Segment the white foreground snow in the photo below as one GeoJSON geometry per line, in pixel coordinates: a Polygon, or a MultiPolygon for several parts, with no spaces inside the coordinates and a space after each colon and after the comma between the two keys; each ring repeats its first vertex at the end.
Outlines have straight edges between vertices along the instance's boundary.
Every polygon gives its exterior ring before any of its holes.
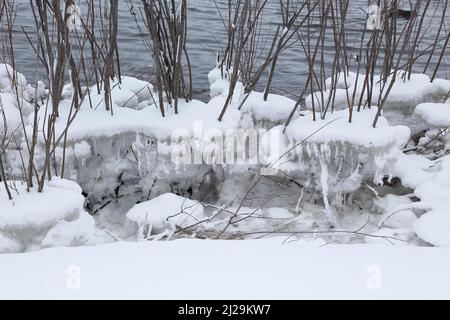
{"type": "Polygon", "coordinates": [[[372,298],[439,299],[450,298],[450,248],[431,248],[364,245],[339,246],[333,245],[319,247],[312,243],[298,242],[282,245],[283,238],[266,240],[244,241],[217,241],[183,240],[164,242],[117,243],[93,247],[55,248],[32,253],[0,255],[0,299],[24,298],[93,299],[99,298],[126,299],[248,299],[343,298],[366,299],[372,298]]]}

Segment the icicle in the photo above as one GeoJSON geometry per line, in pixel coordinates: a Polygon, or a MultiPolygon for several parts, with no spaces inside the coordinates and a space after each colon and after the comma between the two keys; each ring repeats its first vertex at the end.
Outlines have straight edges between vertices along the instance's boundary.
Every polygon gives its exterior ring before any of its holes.
{"type": "Polygon", "coordinates": [[[312,154],[311,149],[311,144],[309,143],[307,143],[305,149],[306,149],[306,153],[307,153],[309,159],[311,159],[311,152],[312,154]]]}
{"type": "Polygon", "coordinates": [[[319,160],[321,168],[320,179],[321,186],[323,199],[325,208],[324,211],[328,218],[330,225],[333,226],[332,217],[332,213],[329,202],[328,197],[328,192],[329,188],[328,181],[329,176],[327,162],[321,157],[320,156],[319,160]]]}
{"type": "Polygon", "coordinates": [[[301,209],[301,205],[304,194],[304,186],[301,190],[300,195],[297,202],[295,209],[295,212],[298,216],[300,213],[301,209]]]}
{"type": "Polygon", "coordinates": [[[312,144],[312,151],[313,155],[315,158],[319,158],[320,156],[320,151],[317,144],[312,144]]]}

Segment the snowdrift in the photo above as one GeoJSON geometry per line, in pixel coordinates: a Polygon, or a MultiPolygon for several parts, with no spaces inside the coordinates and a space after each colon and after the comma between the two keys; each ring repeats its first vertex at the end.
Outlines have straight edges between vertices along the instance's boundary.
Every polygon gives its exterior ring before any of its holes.
{"type": "Polygon", "coordinates": [[[39,193],[35,187],[28,192],[26,186],[18,181],[8,181],[14,195],[12,201],[7,198],[4,184],[0,184],[0,252],[15,252],[28,251],[46,247],[90,245],[112,241],[111,237],[96,228],[94,218],[84,210],[84,198],[81,194],[81,189],[75,182],[54,178],[46,184],[44,192],[39,193]]]}

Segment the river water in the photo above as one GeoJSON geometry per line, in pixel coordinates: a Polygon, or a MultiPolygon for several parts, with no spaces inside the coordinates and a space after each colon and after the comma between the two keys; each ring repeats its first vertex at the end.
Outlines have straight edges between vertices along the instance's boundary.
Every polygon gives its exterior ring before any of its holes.
{"type": "MultiPolygon", "coordinates": [[[[208,86],[207,74],[215,65],[216,53],[222,51],[226,44],[226,32],[219,15],[217,7],[225,9],[226,0],[217,0],[215,4],[214,0],[188,0],[188,50],[193,70],[193,84],[195,96],[201,99],[206,98],[208,86]]],[[[148,80],[152,78],[151,58],[136,25],[136,21],[130,10],[130,2],[135,12],[139,13],[140,1],[119,0],[119,37],[118,41],[120,53],[122,73],[148,80]]],[[[278,93],[294,96],[301,92],[305,84],[307,72],[307,61],[300,44],[296,44],[285,51],[280,57],[276,75],[272,90],[278,93]]],[[[16,0],[17,10],[17,15],[14,28],[15,40],[15,58],[20,72],[26,74],[28,78],[33,77],[36,67],[36,58],[27,39],[23,33],[22,28],[33,38],[35,28],[31,13],[30,5],[28,0],[16,0]]],[[[368,5],[368,0],[351,0],[348,15],[347,24],[348,50],[350,54],[358,53],[361,34],[365,24],[365,12],[368,5]]],[[[442,9],[444,0],[432,0],[429,11],[429,16],[424,24],[425,32],[418,51],[432,44],[435,39],[442,13],[442,9]]],[[[279,0],[268,0],[267,10],[264,17],[265,25],[268,32],[273,31],[280,22],[280,15],[279,0]]],[[[326,66],[330,67],[334,57],[334,45],[329,41],[325,46],[325,54],[326,66]]],[[[448,50],[438,75],[445,78],[450,70],[445,63],[449,60],[450,51],[448,50]]],[[[422,71],[428,56],[417,61],[416,70],[422,71]]],[[[406,0],[400,3],[402,8],[409,9],[409,4],[406,0]]],[[[450,16],[447,12],[446,23],[446,33],[450,22],[450,16]]],[[[83,14],[83,1],[80,1],[80,9],[83,14]]],[[[227,11],[222,11],[223,16],[226,17],[227,11]]]]}

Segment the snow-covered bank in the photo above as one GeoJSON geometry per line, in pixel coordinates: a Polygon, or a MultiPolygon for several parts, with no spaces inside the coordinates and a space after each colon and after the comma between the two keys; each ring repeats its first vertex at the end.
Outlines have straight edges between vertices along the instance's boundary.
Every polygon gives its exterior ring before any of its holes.
{"type": "MultiPolygon", "coordinates": [[[[210,73],[212,99],[206,103],[199,101],[179,101],[179,113],[175,113],[170,103],[164,104],[165,118],[155,104],[153,86],[148,82],[130,77],[112,81],[112,112],[106,110],[103,93],[92,86],[78,109],[74,109],[70,84],[65,87],[54,129],[56,137],[65,137],[57,145],[51,160],[51,174],[65,177],[79,184],[72,194],[76,202],[76,216],[69,215],[66,206],[46,208],[41,214],[44,224],[30,227],[24,224],[33,216],[28,211],[18,218],[24,223],[13,229],[0,225],[0,251],[9,252],[27,251],[57,245],[71,246],[97,244],[120,239],[131,240],[177,239],[181,237],[235,239],[253,239],[265,234],[280,234],[292,232],[302,239],[321,238],[330,243],[372,243],[445,246],[450,244],[447,234],[449,217],[446,195],[448,191],[447,162],[443,161],[448,148],[443,146],[431,161],[426,155],[404,155],[404,148],[425,147],[427,142],[435,140],[433,130],[445,129],[450,124],[440,115],[448,109],[442,97],[449,82],[437,79],[435,83],[429,84],[429,77],[414,74],[409,82],[398,78],[393,90],[393,101],[402,101],[414,110],[416,101],[433,101],[418,106],[413,122],[429,130],[414,143],[409,125],[392,125],[390,117],[383,113],[378,119],[376,128],[372,126],[378,108],[355,108],[349,123],[349,109],[329,110],[326,116],[316,108],[315,122],[311,111],[297,110],[285,131],[283,126],[297,102],[281,95],[269,94],[266,102],[262,93],[254,91],[246,95],[240,81],[222,122],[217,119],[224,105],[229,85],[216,69],[210,73]],[[434,180],[439,181],[440,192],[429,191],[434,180]],[[202,210],[194,213],[189,209],[194,203],[202,210]],[[259,179],[257,186],[252,190],[252,183],[259,179]],[[231,130],[231,144],[227,139],[231,130]]],[[[25,139],[32,131],[34,113],[26,104],[2,97],[3,111],[20,126],[16,138],[22,143],[6,147],[5,162],[10,180],[23,180],[23,163],[28,163],[25,139]],[[21,106],[25,116],[17,121],[17,114],[21,106]],[[22,135],[21,120],[27,133],[22,135]]],[[[35,161],[37,171],[44,166],[45,133],[38,132],[35,161]]],[[[45,105],[49,98],[45,91],[38,89],[38,103],[42,103],[37,119],[39,128],[46,125],[45,105]]],[[[32,203],[35,197],[59,196],[44,189],[44,194],[28,193],[21,187],[18,197],[32,203]]],[[[3,81],[1,90],[10,95],[7,81],[3,81]]],[[[12,219],[13,213],[0,216],[0,221],[12,219]]],[[[3,207],[12,212],[8,200],[4,198],[3,207]]],[[[25,78],[22,89],[31,94],[25,78]]],[[[338,90],[344,90],[345,80],[338,83],[338,90]]],[[[387,104],[386,109],[402,108],[387,104]]],[[[30,105],[35,98],[28,96],[30,105]]]]}
{"type": "Polygon", "coordinates": [[[93,247],[65,248],[54,248],[32,253],[0,255],[0,299],[24,298],[35,299],[98,299],[102,298],[121,299],[282,299],[344,298],[365,299],[450,299],[450,252],[448,248],[384,247],[371,245],[336,246],[332,245],[320,247],[313,243],[298,242],[282,245],[282,238],[267,240],[245,241],[216,241],[182,240],[163,242],[118,243],[93,247]]]}

